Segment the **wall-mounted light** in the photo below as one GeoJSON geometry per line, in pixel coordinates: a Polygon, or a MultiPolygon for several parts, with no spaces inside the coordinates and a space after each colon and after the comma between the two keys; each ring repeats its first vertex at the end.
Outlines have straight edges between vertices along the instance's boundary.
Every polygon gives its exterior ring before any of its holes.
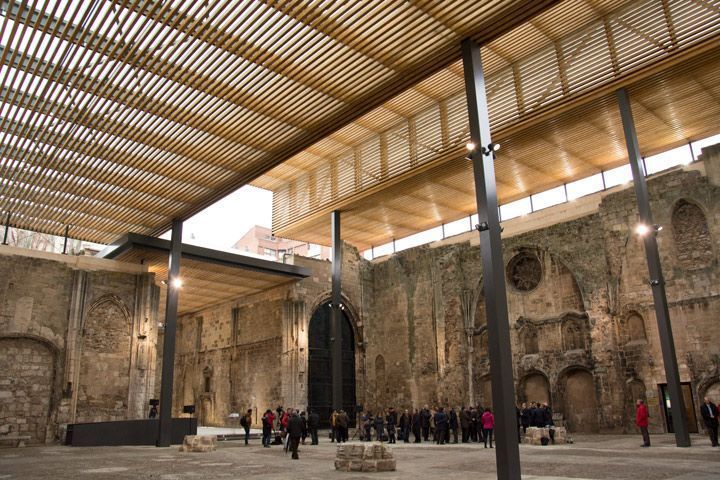
{"type": "Polygon", "coordinates": [[[469,141],[466,145],[467,150],[470,152],[474,151],[476,148],[475,142],[469,141]]]}
{"type": "Polygon", "coordinates": [[[654,224],[651,226],[643,223],[639,223],[635,228],[636,234],[640,236],[644,236],[650,233],[656,234],[664,228],[660,225],[654,224]]]}
{"type": "Polygon", "coordinates": [[[183,280],[178,277],[174,278],[173,278],[171,283],[173,287],[178,289],[182,287],[183,285],[183,280]]]}
{"type": "Polygon", "coordinates": [[[486,146],[481,147],[481,151],[483,155],[488,156],[495,153],[496,152],[500,149],[500,144],[498,143],[490,143],[486,146]]]}

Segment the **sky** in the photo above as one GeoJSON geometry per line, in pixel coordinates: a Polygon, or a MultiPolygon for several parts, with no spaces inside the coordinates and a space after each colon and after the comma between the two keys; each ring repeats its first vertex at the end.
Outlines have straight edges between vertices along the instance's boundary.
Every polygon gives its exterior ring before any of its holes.
{"type": "MultiPolygon", "coordinates": [[[[187,243],[220,250],[227,250],[249,230],[255,225],[271,228],[272,212],[272,192],[247,185],[187,220],[183,224],[183,243],[187,243]]],[[[169,230],[161,238],[170,239],[169,230]]]]}

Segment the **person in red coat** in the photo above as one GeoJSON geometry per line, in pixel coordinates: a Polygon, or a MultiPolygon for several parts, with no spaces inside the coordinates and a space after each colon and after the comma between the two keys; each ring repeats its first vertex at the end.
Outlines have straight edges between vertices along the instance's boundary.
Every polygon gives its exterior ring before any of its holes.
{"type": "Polygon", "coordinates": [[[643,443],[642,447],[650,447],[650,439],[648,430],[649,420],[649,416],[647,407],[642,399],[637,399],[636,415],[636,419],[635,424],[640,428],[643,438],[643,443]]]}

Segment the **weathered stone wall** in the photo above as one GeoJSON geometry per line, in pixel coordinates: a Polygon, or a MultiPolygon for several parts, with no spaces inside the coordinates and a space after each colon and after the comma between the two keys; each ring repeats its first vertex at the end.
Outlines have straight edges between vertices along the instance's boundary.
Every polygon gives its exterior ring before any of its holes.
{"type": "Polygon", "coordinates": [[[3,246],[0,250],[0,404],[0,435],[30,435],[33,443],[41,443],[62,437],[66,423],[143,417],[153,384],[157,297],[151,274],[145,273],[142,267],[106,260],[58,255],[3,246]]]}
{"type": "MultiPolygon", "coordinates": [[[[596,195],[594,200],[581,199],[580,215],[568,215],[568,205],[559,207],[566,219],[554,219],[550,210],[539,213],[546,225],[529,230],[522,227],[523,217],[506,222],[503,242],[516,390],[520,401],[546,401],[563,415],[571,431],[633,431],[634,399],[645,398],[650,407],[653,430],[665,430],[660,394],[665,378],[642,239],[633,232],[638,219],[633,190],[627,185],[596,195]]],[[[421,406],[425,404],[465,405],[473,403],[491,405],[483,279],[478,235],[476,231],[367,262],[349,245],[343,249],[343,296],[355,334],[357,403],[370,409],[421,406]]],[[[175,410],[188,403],[197,404],[202,424],[232,424],[227,415],[253,407],[258,419],[262,410],[279,405],[303,407],[307,406],[308,322],[314,311],[330,299],[330,263],[294,257],[295,261],[313,269],[311,278],[182,318],[176,363],[175,410]]],[[[682,381],[689,383],[695,405],[706,391],[719,391],[720,342],[716,342],[720,310],[717,254],[712,240],[720,235],[720,190],[704,172],[719,170],[720,149],[705,149],[705,163],[655,176],[648,181],[655,221],[665,227],[658,236],[682,381]]]]}

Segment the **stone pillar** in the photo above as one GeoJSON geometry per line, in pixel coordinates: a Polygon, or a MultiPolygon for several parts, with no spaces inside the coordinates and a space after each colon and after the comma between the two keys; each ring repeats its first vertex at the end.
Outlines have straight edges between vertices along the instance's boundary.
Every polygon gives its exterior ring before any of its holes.
{"type": "Polygon", "coordinates": [[[87,289],[88,277],[87,272],[77,270],[73,272],[72,288],[66,342],[65,371],[63,386],[63,396],[67,401],[67,408],[61,407],[67,414],[58,419],[59,423],[74,423],[76,418],[76,412],[78,396],[79,371],[82,327],[85,310],[85,301],[87,289]]]}
{"type": "Polygon", "coordinates": [[[155,380],[154,376],[156,363],[155,358],[157,350],[157,320],[156,315],[159,299],[159,288],[155,286],[152,274],[137,275],[133,319],[130,376],[128,399],[128,419],[136,419],[145,418],[149,405],[149,401],[153,394],[155,380]]]}

